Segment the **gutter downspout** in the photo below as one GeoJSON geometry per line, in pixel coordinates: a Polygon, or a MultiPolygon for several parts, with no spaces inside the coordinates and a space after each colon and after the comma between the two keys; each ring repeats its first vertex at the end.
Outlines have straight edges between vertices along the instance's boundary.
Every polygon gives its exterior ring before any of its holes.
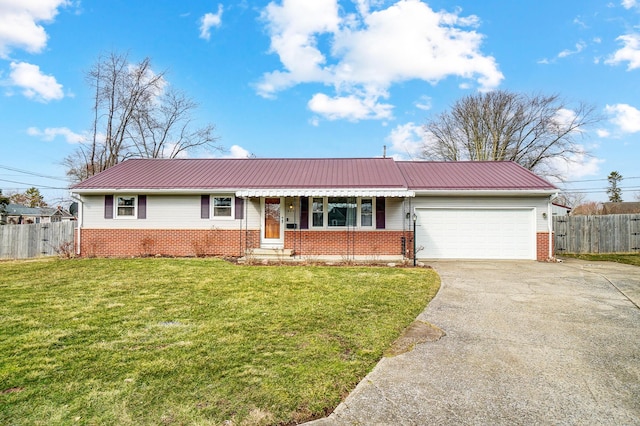
{"type": "Polygon", "coordinates": [[[82,199],[77,197],[72,193],[71,196],[72,199],[78,202],[78,228],[77,226],[78,232],[78,244],[76,249],[76,253],[78,256],[81,255],[81,231],[83,224],[83,204],[82,199]]]}
{"type": "Polygon", "coordinates": [[[548,221],[548,259],[554,259],[553,244],[553,227],[552,204],[552,200],[558,196],[558,193],[551,195],[548,204],[548,209],[547,213],[548,221]]]}

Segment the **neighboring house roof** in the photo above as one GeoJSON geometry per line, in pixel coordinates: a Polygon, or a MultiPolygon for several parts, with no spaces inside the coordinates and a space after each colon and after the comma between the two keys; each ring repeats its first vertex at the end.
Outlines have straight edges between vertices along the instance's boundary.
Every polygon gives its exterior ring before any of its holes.
{"type": "Polygon", "coordinates": [[[62,218],[72,218],[74,217],[70,212],[59,207],[55,208],[47,207],[43,207],[45,208],[40,208],[41,212],[41,216],[46,217],[55,216],[59,216],[62,218]]]}
{"type": "Polygon", "coordinates": [[[74,217],[69,212],[65,210],[60,208],[42,207],[30,207],[18,204],[8,204],[5,209],[7,216],[50,217],[56,215],[58,215],[64,218],[69,218],[74,217]]]}
{"type": "Polygon", "coordinates": [[[23,205],[15,204],[8,204],[5,209],[6,214],[9,216],[35,216],[39,217],[42,216],[40,208],[36,208],[28,207],[23,205]]]}
{"type": "Polygon", "coordinates": [[[554,202],[552,202],[552,205],[563,209],[570,210],[573,208],[565,205],[554,202]]]}
{"type": "Polygon", "coordinates": [[[602,214],[640,214],[640,202],[606,202],[602,204],[602,214]]]}
{"type": "Polygon", "coordinates": [[[390,158],[320,158],[316,159],[132,159],[119,164],[72,187],[75,193],[96,193],[134,191],[172,191],[223,190],[234,191],[241,196],[312,195],[324,195],[339,194],[341,189],[354,195],[413,196],[415,191],[438,190],[502,190],[535,191],[546,193],[554,192],[557,188],[514,162],[397,162],[390,158]]]}

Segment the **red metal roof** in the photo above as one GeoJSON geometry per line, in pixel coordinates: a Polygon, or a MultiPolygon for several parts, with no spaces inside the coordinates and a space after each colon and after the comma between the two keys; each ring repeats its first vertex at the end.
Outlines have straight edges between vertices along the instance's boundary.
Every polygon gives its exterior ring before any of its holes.
{"type": "Polygon", "coordinates": [[[231,189],[256,188],[393,188],[404,189],[406,185],[403,177],[392,158],[349,159],[341,158],[339,159],[132,159],[119,164],[73,187],[73,189],[124,189],[128,188],[143,189],[231,189]]]}
{"type": "Polygon", "coordinates": [[[514,162],[479,161],[441,162],[417,161],[413,162],[396,162],[406,180],[408,189],[413,190],[545,190],[555,190],[555,186],[514,162]]]}
{"type": "Polygon", "coordinates": [[[76,191],[140,189],[159,190],[196,190],[200,189],[225,190],[276,188],[366,188],[424,190],[553,190],[554,186],[514,162],[398,162],[390,158],[319,158],[315,159],[133,159],[125,161],[72,187],[76,191]]]}

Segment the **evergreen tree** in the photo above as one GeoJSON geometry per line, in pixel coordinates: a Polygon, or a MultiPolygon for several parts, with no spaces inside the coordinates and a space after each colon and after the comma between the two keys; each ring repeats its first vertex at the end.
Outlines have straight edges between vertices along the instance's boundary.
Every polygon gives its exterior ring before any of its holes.
{"type": "Polygon", "coordinates": [[[614,202],[622,202],[622,191],[618,184],[622,181],[623,177],[621,174],[616,171],[612,171],[607,178],[609,183],[609,187],[606,191],[609,197],[609,201],[614,202]]]}

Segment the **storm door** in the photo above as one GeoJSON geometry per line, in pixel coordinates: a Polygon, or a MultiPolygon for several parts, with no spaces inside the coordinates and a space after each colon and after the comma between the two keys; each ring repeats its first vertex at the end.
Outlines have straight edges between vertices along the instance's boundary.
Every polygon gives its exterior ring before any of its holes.
{"type": "Polygon", "coordinates": [[[283,248],[284,240],[283,225],[282,198],[264,198],[263,219],[262,246],[265,248],[283,248]]]}

